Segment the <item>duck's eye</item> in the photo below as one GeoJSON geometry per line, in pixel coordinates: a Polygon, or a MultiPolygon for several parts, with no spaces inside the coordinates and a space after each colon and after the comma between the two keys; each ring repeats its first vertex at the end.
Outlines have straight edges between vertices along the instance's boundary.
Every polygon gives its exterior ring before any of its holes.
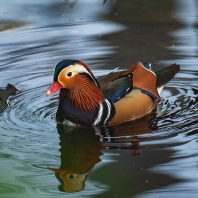
{"type": "Polygon", "coordinates": [[[71,77],[72,76],[72,72],[68,72],[67,75],[67,77],[71,77]]]}
{"type": "Polygon", "coordinates": [[[70,180],[71,179],[74,179],[74,175],[69,175],[70,180]]]}

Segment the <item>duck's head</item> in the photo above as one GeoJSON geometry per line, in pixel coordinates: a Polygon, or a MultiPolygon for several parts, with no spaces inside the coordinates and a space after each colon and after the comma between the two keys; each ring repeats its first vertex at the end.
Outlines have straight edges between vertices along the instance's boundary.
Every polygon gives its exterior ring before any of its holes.
{"type": "Polygon", "coordinates": [[[47,91],[46,96],[48,96],[61,89],[62,88],[64,88],[70,90],[74,87],[79,80],[80,79],[84,78],[88,79],[92,82],[98,87],[99,87],[99,84],[91,71],[85,63],[81,61],[77,60],[62,60],[55,66],[54,73],[54,82],[49,90],[47,91]]]}

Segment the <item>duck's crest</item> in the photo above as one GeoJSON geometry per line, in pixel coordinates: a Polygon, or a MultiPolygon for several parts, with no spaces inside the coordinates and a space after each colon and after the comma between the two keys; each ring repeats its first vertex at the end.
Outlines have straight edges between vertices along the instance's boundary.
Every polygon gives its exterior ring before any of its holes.
{"type": "Polygon", "coordinates": [[[73,60],[67,59],[69,60],[63,60],[61,61],[55,66],[54,71],[54,82],[58,81],[58,77],[61,71],[66,68],[72,65],[74,66],[75,65],[80,65],[84,67],[86,71],[87,72],[80,73],[78,74],[82,74],[86,76],[90,79],[100,88],[100,86],[97,80],[87,65],[83,62],[79,60],[73,60]]]}
{"type": "Polygon", "coordinates": [[[70,60],[63,60],[61,61],[55,66],[54,71],[54,82],[58,80],[58,76],[61,71],[65,68],[76,63],[78,63],[81,61],[77,60],[72,60],[68,59],[70,60]]]}

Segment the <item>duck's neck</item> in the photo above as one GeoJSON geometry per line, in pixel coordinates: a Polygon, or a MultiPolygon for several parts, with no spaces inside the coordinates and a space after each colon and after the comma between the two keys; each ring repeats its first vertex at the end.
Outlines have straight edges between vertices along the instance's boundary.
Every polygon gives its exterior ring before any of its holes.
{"type": "Polygon", "coordinates": [[[115,112],[115,108],[113,103],[105,98],[103,94],[99,88],[93,83],[78,82],[78,85],[72,88],[71,90],[61,89],[60,93],[59,102],[59,108],[57,114],[58,121],[62,121],[65,119],[72,121],[74,123],[82,125],[104,125],[114,116],[115,112]]]}
{"type": "Polygon", "coordinates": [[[93,82],[82,80],[78,80],[78,81],[73,88],[68,91],[68,97],[69,99],[76,108],[81,110],[88,111],[92,111],[98,108],[99,108],[100,104],[105,100],[105,98],[103,94],[99,88],[93,82]]]}

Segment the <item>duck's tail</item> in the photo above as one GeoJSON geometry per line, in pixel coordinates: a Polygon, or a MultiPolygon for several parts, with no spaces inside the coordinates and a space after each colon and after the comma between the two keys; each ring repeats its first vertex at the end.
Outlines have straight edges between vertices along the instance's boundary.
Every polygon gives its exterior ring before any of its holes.
{"type": "Polygon", "coordinates": [[[173,78],[180,70],[180,65],[179,65],[175,63],[176,64],[173,64],[163,69],[156,72],[155,73],[157,77],[157,87],[160,88],[161,88],[173,78]]]}

